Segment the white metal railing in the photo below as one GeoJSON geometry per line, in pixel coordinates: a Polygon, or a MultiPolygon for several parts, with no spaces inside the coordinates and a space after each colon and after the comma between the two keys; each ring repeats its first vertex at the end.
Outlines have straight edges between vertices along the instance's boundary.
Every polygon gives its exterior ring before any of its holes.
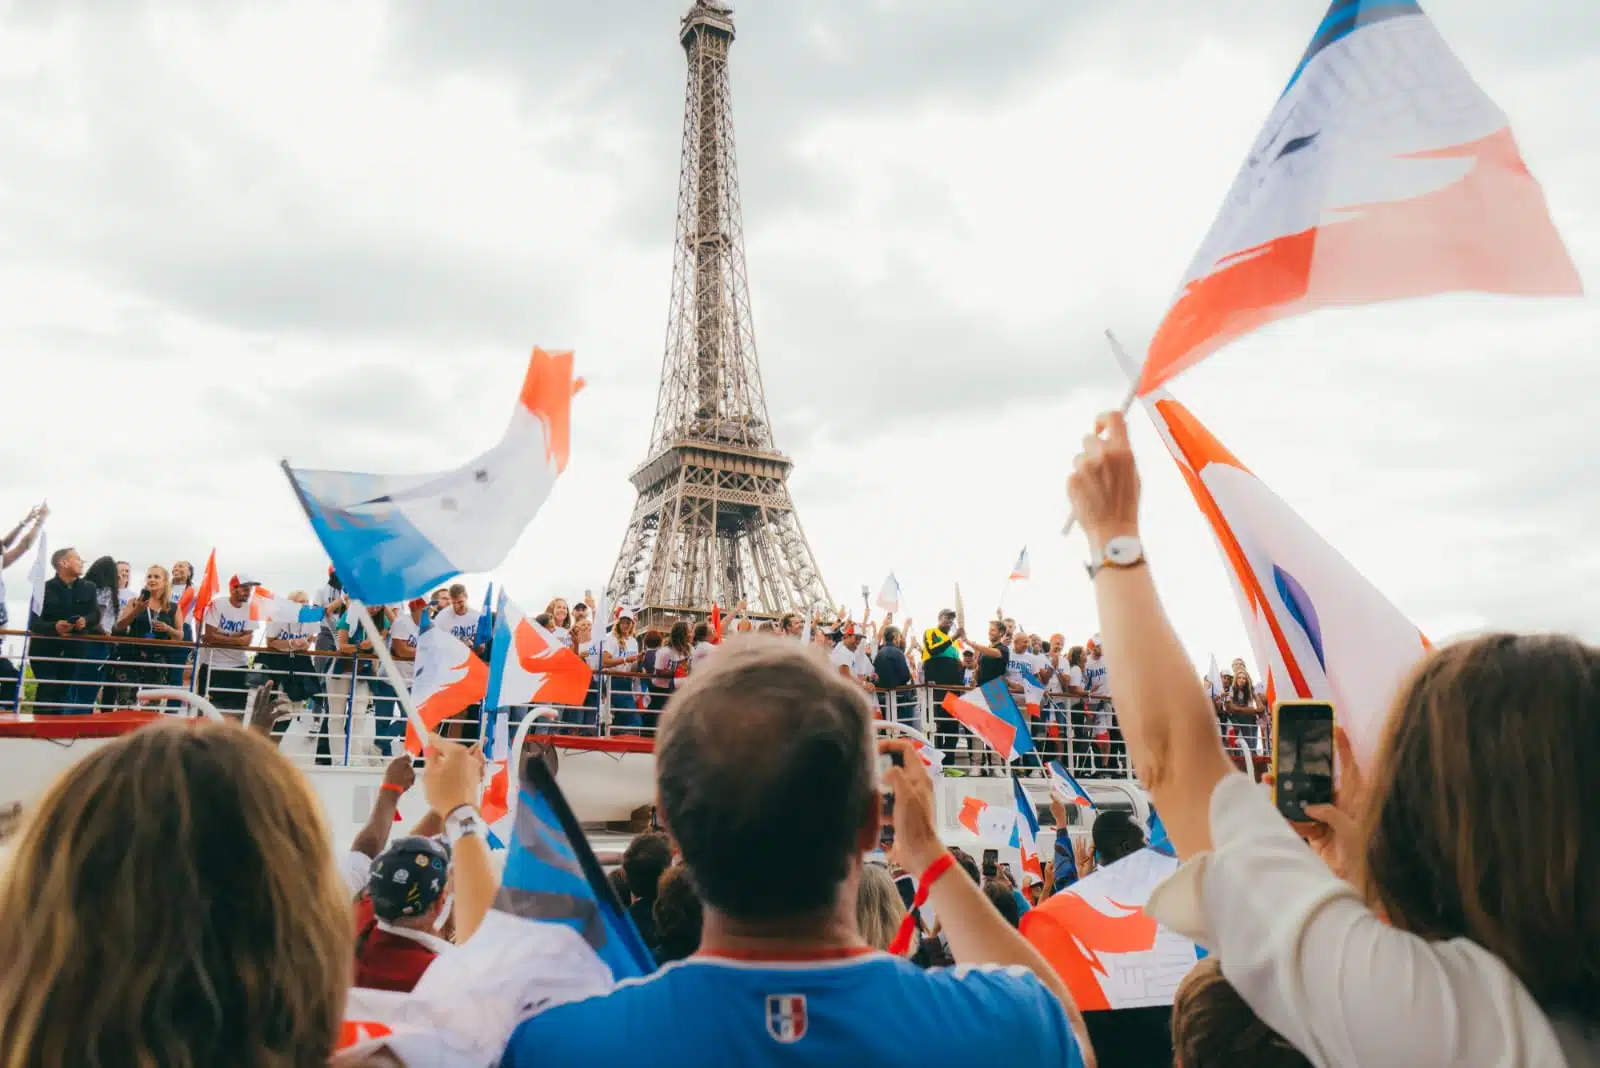
{"type": "MultiPolygon", "coordinates": [[[[37,636],[0,631],[0,653],[6,653],[19,678],[0,677],[0,714],[83,714],[147,704],[177,715],[196,696],[226,715],[242,717],[254,689],[269,682],[291,698],[292,716],[277,725],[281,750],[297,762],[322,766],[377,767],[401,751],[408,721],[400,701],[371,658],[319,651],[282,655],[258,648],[245,668],[206,666],[209,649],[196,642],[131,640],[118,638],[38,640],[37,636]]],[[[1047,695],[1029,729],[1039,760],[1026,758],[1014,766],[1025,774],[1042,774],[1042,763],[1058,759],[1076,778],[1129,778],[1132,774],[1124,742],[1109,706],[1047,695]]],[[[597,673],[581,705],[546,706],[525,729],[537,735],[652,737],[672,691],[649,676],[619,672],[597,673]]],[[[945,775],[1003,776],[1005,761],[940,707],[944,696],[961,688],[918,686],[871,691],[881,721],[902,724],[926,737],[943,754],[945,775]]],[[[1227,748],[1243,764],[1266,756],[1266,739],[1257,723],[1241,718],[1218,722],[1227,748]]],[[[476,706],[439,726],[445,736],[468,741],[482,737],[489,726],[483,710],[476,706]]],[[[511,728],[522,727],[531,710],[521,705],[507,710],[511,728]]]]}

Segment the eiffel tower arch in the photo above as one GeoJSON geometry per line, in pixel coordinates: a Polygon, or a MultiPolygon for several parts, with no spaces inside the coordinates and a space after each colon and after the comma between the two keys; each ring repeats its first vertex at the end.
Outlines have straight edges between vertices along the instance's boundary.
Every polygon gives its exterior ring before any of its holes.
{"type": "Polygon", "coordinates": [[[680,35],[688,68],[669,318],[656,411],[647,461],[630,476],[639,495],[608,585],[610,603],[644,607],[645,622],[706,616],[714,602],[728,612],[742,600],[753,617],[770,617],[832,603],[788,492],[792,461],[775,447],[761,381],[747,282],[728,64],[734,33],[732,9],[713,0],[698,0],[681,20],[680,35]]]}

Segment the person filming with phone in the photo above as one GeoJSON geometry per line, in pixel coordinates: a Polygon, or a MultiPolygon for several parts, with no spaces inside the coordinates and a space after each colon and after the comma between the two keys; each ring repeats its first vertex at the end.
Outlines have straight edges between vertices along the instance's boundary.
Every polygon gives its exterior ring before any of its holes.
{"type": "Polygon", "coordinates": [[[1212,707],[1167,617],[1139,539],[1140,481],[1121,414],[1101,416],[1066,484],[1096,563],[1091,567],[1115,706],[1132,760],[1185,864],[1149,898],[1148,913],[1214,951],[1223,976],[1259,1018],[1318,1066],[1572,1066],[1600,1064],[1600,839],[1593,760],[1600,747],[1600,651],[1567,637],[1494,634],[1461,640],[1427,654],[1394,696],[1375,755],[1359,769],[1332,704],[1310,701],[1276,708],[1281,776],[1296,775],[1297,789],[1270,794],[1234,767],[1224,753],[1212,707]],[[1321,798],[1325,776],[1338,795],[1321,798]],[[1287,822],[1287,809],[1311,822],[1287,822]]]}

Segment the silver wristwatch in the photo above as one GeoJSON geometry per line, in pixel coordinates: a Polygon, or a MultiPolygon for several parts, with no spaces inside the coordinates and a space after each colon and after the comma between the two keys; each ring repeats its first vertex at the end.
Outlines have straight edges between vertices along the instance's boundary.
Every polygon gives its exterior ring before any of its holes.
{"type": "Polygon", "coordinates": [[[444,836],[447,843],[453,850],[463,838],[470,836],[482,836],[484,829],[482,818],[477,809],[470,805],[461,805],[450,812],[444,819],[444,836]]]}
{"type": "Polygon", "coordinates": [[[1085,566],[1091,580],[1104,568],[1124,569],[1138,566],[1144,562],[1144,555],[1141,541],[1136,535],[1123,535],[1108,539],[1104,545],[1093,548],[1091,561],[1085,566]]]}

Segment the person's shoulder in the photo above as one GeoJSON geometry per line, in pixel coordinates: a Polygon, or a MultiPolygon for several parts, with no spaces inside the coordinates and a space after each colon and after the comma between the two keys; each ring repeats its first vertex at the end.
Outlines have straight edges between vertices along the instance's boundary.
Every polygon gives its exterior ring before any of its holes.
{"type": "Polygon", "coordinates": [[[521,1022],[513,1033],[502,1062],[503,1068],[514,1068],[613,1063],[637,1053],[639,1040],[657,1040],[671,1030],[671,1016],[667,1009],[671,989],[681,978],[678,965],[669,965],[642,979],[625,981],[609,992],[552,1006],[521,1022]]]}
{"type": "Polygon", "coordinates": [[[1065,1049],[1071,1033],[1066,1014],[1058,999],[1033,973],[1020,966],[980,965],[958,965],[947,968],[921,970],[908,965],[907,978],[914,983],[918,975],[930,1001],[947,1007],[945,1018],[958,1026],[961,1020],[998,1035],[1003,1035],[1023,1049],[1054,1050],[1065,1049]]]}

